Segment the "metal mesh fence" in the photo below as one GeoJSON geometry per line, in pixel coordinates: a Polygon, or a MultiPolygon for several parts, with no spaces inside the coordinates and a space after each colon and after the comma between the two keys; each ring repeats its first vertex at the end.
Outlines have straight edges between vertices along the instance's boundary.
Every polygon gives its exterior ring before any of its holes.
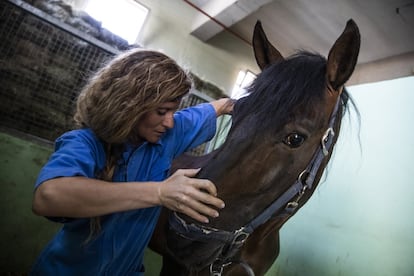
{"type": "MultiPolygon", "coordinates": [[[[193,92],[183,99],[181,103],[179,108],[183,108],[196,105],[210,100],[206,97],[204,97],[195,91],[193,91],[193,92]]],[[[210,150],[210,146],[211,142],[207,142],[189,151],[188,153],[192,155],[197,155],[197,156],[205,154],[209,152],[210,150]]]]}
{"type": "Polygon", "coordinates": [[[83,84],[89,72],[95,70],[108,58],[114,55],[88,42],[65,31],[27,11],[4,0],[0,4],[0,100],[0,121],[1,125],[53,141],[59,135],[72,126],[73,101],[83,84]]]}

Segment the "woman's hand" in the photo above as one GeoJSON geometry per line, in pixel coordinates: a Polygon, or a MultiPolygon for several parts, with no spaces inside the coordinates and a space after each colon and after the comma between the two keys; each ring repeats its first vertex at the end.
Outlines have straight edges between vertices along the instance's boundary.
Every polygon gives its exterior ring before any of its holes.
{"type": "Polygon", "coordinates": [[[233,111],[234,103],[235,105],[236,100],[229,98],[223,98],[210,102],[210,104],[212,104],[216,112],[217,117],[225,114],[232,115],[233,111]]]}
{"type": "Polygon", "coordinates": [[[199,169],[180,169],[160,184],[158,188],[158,194],[160,202],[162,205],[174,211],[180,212],[200,222],[209,223],[207,216],[216,217],[220,214],[212,207],[215,207],[219,209],[224,208],[224,203],[221,199],[217,198],[217,191],[215,186],[210,180],[192,178],[198,173],[199,169]]]}

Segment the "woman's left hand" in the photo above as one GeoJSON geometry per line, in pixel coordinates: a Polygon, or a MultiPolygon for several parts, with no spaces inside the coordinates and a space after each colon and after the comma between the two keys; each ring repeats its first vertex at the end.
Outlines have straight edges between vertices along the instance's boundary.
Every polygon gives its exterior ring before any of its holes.
{"type": "Polygon", "coordinates": [[[212,104],[216,112],[216,115],[219,116],[226,114],[231,115],[233,111],[234,103],[235,105],[236,100],[229,98],[224,98],[217,100],[210,102],[210,104],[212,104]]]}

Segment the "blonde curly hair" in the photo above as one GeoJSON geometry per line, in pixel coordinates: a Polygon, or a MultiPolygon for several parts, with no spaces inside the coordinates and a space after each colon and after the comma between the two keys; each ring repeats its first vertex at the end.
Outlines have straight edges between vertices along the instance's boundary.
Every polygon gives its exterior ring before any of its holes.
{"type": "MultiPolygon", "coordinates": [[[[141,119],[147,112],[157,109],[161,103],[181,100],[184,95],[188,93],[192,85],[192,81],[189,75],[172,59],[160,52],[140,49],[134,49],[122,53],[114,58],[93,75],[81,91],[77,99],[74,120],[77,128],[90,128],[103,143],[105,147],[106,157],[106,164],[104,169],[98,177],[103,180],[112,181],[116,165],[124,146],[125,142],[135,143],[140,140],[136,131],[141,119]]],[[[101,231],[100,217],[90,219],[90,233],[85,244],[101,231]]]]}
{"type": "Polygon", "coordinates": [[[74,118],[77,127],[87,127],[92,129],[96,135],[106,143],[117,144],[135,140],[135,128],[144,114],[157,108],[161,102],[178,101],[190,90],[192,82],[188,74],[173,60],[161,52],[138,49],[133,49],[117,56],[96,73],[85,86],[78,97],[76,111],[74,118]]]}

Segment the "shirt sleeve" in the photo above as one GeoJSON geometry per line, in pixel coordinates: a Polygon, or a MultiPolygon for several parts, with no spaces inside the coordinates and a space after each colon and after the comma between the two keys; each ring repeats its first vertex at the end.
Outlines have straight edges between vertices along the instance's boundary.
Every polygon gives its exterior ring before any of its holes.
{"type": "Polygon", "coordinates": [[[174,128],[177,145],[175,153],[175,157],[212,139],[216,132],[216,121],[217,121],[215,109],[210,103],[205,103],[199,105],[181,110],[176,113],[174,118],[175,126],[174,128]]]}
{"type": "Polygon", "coordinates": [[[75,130],[64,134],[55,141],[55,151],[41,170],[35,184],[35,189],[42,183],[47,180],[59,177],[84,176],[87,177],[95,178],[98,172],[102,170],[105,164],[105,153],[102,145],[90,131],[84,130],[75,130]]]}

